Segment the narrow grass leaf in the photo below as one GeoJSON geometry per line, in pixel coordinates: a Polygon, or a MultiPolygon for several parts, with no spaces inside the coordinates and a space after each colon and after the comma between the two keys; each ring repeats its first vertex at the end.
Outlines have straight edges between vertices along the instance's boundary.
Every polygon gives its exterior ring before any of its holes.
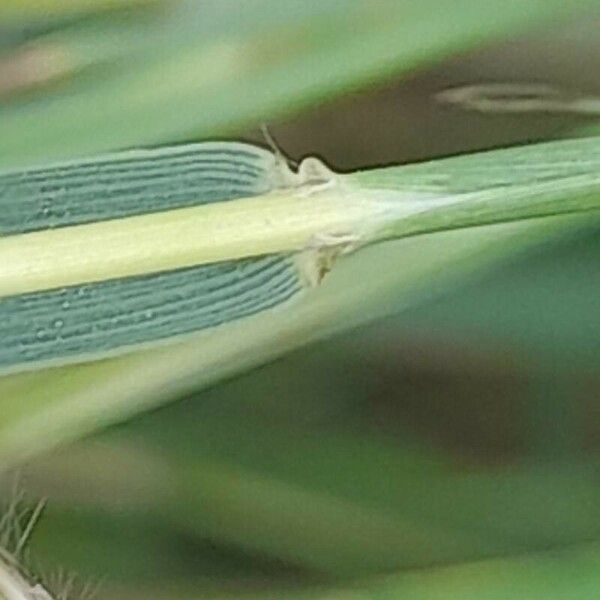
{"type": "Polygon", "coordinates": [[[251,145],[222,142],[122,154],[0,175],[0,264],[0,335],[0,369],[5,372],[105,357],[221,325],[277,306],[315,286],[335,262],[336,257],[375,242],[448,229],[600,209],[600,138],[590,138],[489,152],[428,163],[337,175],[315,158],[306,158],[295,173],[274,154],[251,145]]]}

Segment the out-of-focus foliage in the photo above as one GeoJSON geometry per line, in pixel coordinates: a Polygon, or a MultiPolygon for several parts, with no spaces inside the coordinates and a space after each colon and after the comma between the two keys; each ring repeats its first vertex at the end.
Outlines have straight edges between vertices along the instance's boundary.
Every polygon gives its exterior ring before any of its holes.
{"type": "MultiPolygon", "coordinates": [[[[558,0],[506,0],[456,1],[450,9],[442,0],[423,0],[419,2],[326,0],[322,2],[280,2],[276,0],[254,0],[246,2],[188,0],[158,4],[155,10],[125,18],[103,13],[94,18],[77,20],[60,29],[52,25],[53,10],[42,12],[50,30],[24,46],[8,49],[3,61],[20,60],[25,66],[15,75],[30,81],[37,57],[45,61],[44,70],[55,72],[53,88],[37,95],[31,81],[27,101],[6,102],[0,109],[3,131],[0,161],[4,163],[26,162],[185,138],[229,134],[244,125],[271,118],[349,89],[408,72],[451,51],[463,50],[479,42],[576,13],[594,5],[590,0],[579,0],[568,5],[558,0]]],[[[5,85],[18,92],[13,77],[5,76],[5,85]]],[[[44,18],[35,26],[44,27],[44,18]]]]}
{"type": "MultiPolygon", "coordinates": [[[[384,314],[386,320],[296,352],[278,362],[204,392],[193,391],[211,378],[192,367],[202,356],[183,346],[148,357],[131,356],[125,365],[109,362],[1,382],[0,421],[22,424],[2,431],[0,443],[12,465],[24,459],[24,483],[32,497],[48,497],[48,508],[33,537],[31,550],[43,571],[75,570],[86,580],[102,579],[101,598],[341,598],[572,599],[596,597],[600,589],[600,518],[598,372],[599,225],[594,219],[568,219],[557,222],[484,228],[383,245],[347,260],[325,282],[316,313],[332,332],[384,314]],[[186,398],[55,452],[45,449],[184,394],[186,398]],[[27,416],[52,402],[58,407],[29,422],[27,416]]],[[[594,2],[527,1],[443,2],[266,2],[139,3],[97,1],[74,7],[74,3],[7,3],[0,8],[0,163],[24,164],[126,146],[247,133],[260,120],[295,113],[298,119],[276,124],[282,145],[318,153],[315,141],[325,130],[334,164],[367,164],[445,152],[456,149],[555,136],[582,126],[578,120],[471,117],[453,131],[453,111],[443,108],[425,121],[422,114],[433,84],[421,70],[438,63],[428,76],[438,83],[447,69],[462,84],[485,63],[496,79],[519,71],[505,50],[545,31],[546,71],[534,71],[541,80],[562,69],[596,87],[598,69],[579,73],[577,57],[558,53],[553,41],[570,13],[572,47],[586,43],[584,21],[592,22],[594,2]],[[397,113],[420,125],[406,142],[398,120],[397,113]],[[383,124],[393,131],[384,146],[368,134],[383,124]],[[392,82],[411,99],[401,104],[391,90],[392,82]],[[490,41],[504,42],[503,52],[482,47],[490,41]],[[464,60],[449,53],[472,51],[464,60]]],[[[315,338],[303,312],[290,339],[263,339],[258,347],[241,339],[234,369],[213,373],[212,380],[256,365],[315,338]]]]}

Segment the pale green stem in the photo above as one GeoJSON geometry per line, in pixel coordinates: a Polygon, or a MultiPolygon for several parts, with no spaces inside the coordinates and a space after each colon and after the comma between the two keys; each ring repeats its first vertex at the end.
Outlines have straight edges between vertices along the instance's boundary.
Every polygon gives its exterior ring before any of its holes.
{"type": "Polygon", "coordinates": [[[347,175],[348,182],[366,190],[372,190],[383,198],[410,192],[435,201],[431,208],[394,220],[389,220],[376,236],[377,240],[404,237],[445,230],[570,213],[600,210],[600,146],[598,137],[519,147],[409,165],[363,171],[347,175]]]}
{"type": "MultiPolygon", "coordinates": [[[[307,252],[318,261],[330,261],[332,255],[379,241],[465,227],[580,212],[598,211],[600,207],[600,144],[597,137],[478,154],[421,164],[363,171],[347,175],[330,174],[329,180],[282,188],[269,194],[143,215],[9,236],[0,239],[0,296],[5,296],[267,254],[307,252]]],[[[304,163],[315,167],[314,157],[304,163]]]]}

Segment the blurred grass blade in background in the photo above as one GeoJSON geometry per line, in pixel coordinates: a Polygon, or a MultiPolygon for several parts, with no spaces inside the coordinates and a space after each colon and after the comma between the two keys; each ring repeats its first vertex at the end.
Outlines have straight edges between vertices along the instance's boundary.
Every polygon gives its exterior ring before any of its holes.
{"type": "MultiPolygon", "coordinates": [[[[119,18],[107,23],[97,16],[87,24],[68,23],[63,32],[54,33],[51,48],[62,50],[74,68],[61,85],[49,87],[44,94],[0,106],[2,129],[0,164],[24,164],[145,144],[227,134],[242,127],[294,112],[311,103],[403,73],[503,35],[551,24],[596,7],[596,0],[579,0],[566,3],[562,0],[478,0],[455,0],[450,8],[445,0],[398,1],[324,0],[320,2],[281,2],[277,0],[258,0],[251,2],[224,2],[220,0],[160,2],[146,11],[139,10],[136,27],[124,27],[119,18]],[[80,72],[76,65],[95,64],[108,52],[101,39],[110,39],[115,47],[125,49],[124,53],[108,53],[108,60],[101,60],[102,68],[80,72]],[[82,28],[88,31],[82,42],[82,28]]],[[[45,3],[41,17],[53,18],[69,11],[45,3]]],[[[128,6],[128,2],[103,2],[85,3],[96,10],[106,4],[128,6]]],[[[32,3],[25,4],[21,18],[30,17],[32,3]]],[[[10,4],[4,14],[15,13],[10,4]]]]}

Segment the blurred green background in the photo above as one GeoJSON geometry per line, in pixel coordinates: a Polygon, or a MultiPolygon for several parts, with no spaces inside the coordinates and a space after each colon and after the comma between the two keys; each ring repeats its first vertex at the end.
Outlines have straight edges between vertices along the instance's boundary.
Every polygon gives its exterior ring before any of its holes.
{"type": "MultiPolygon", "coordinates": [[[[468,268],[455,277],[433,271],[415,302],[386,293],[388,317],[286,355],[282,359],[170,403],[18,466],[30,498],[47,497],[49,505],[32,536],[32,569],[44,573],[74,571],[83,582],[101,581],[98,598],[457,598],[592,598],[600,595],[600,221],[587,218],[551,230],[532,247],[508,244],[492,266],[468,268]]],[[[600,5],[594,2],[382,0],[145,2],[105,1],[50,3],[7,1],[0,8],[0,165],[13,166],[133,146],[221,137],[263,142],[259,127],[263,121],[290,158],[316,153],[338,170],[413,161],[476,150],[584,134],[598,128],[597,119],[570,114],[479,115],[436,103],[435,93],[455,85],[493,81],[542,82],[588,94],[600,94],[600,5]]],[[[445,252],[444,233],[430,243],[429,252],[445,252]]],[[[488,227],[481,235],[494,236],[499,228],[488,227]]],[[[377,270],[363,273],[376,282],[377,270]]]]}

